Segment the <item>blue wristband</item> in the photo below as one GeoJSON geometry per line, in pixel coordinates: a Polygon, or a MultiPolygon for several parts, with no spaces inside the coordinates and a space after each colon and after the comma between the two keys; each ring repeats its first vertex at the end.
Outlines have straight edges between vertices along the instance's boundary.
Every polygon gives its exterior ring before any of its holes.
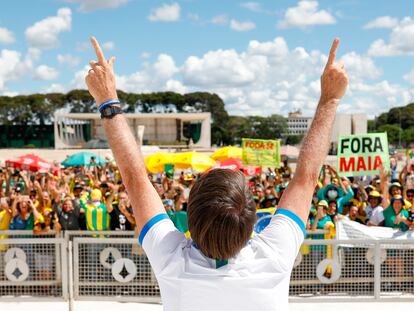
{"type": "Polygon", "coordinates": [[[98,109],[99,109],[99,112],[102,112],[103,109],[114,104],[120,104],[120,101],[118,100],[109,100],[105,102],[100,105],[98,109]]]}

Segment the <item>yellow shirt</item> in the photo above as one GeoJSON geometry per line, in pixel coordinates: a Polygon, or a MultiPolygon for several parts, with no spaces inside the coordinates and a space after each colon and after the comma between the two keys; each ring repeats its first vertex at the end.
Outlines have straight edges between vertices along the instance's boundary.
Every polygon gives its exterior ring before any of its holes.
{"type": "MultiPolygon", "coordinates": [[[[7,212],[6,210],[1,210],[0,213],[0,231],[5,230],[9,230],[9,227],[11,219],[11,212],[7,212]]],[[[0,250],[5,250],[7,249],[7,245],[5,244],[0,244],[0,250]]],[[[0,239],[5,239],[8,237],[5,235],[0,235],[0,239]]]]}

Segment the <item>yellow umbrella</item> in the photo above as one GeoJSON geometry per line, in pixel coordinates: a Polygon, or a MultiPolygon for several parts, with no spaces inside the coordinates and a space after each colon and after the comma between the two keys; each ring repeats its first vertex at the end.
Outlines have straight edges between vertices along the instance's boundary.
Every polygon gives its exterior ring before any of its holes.
{"type": "Polygon", "coordinates": [[[174,163],[175,168],[180,169],[186,169],[190,168],[197,171],[202,172],[214,166],[216,162],[207,155],[195,152],[185,152],[183,153],[176,153],[174,159],[174,163]]]}
{"type": "Polygon", "coordinates": [[[229,158],[242,158],[242,148],[232,146],[228,146],[215,151],[211,156],[211,158],[217,161],[223,161],[229,158]]]}
{"type": "Polygon", "coordinates": [[[173,164],[174,160],[174,154],[156,153],[145,158],[145,163],[147,170],[151,173],[157,173],[164,172],[166,163],[167,164],[173,164]]]}

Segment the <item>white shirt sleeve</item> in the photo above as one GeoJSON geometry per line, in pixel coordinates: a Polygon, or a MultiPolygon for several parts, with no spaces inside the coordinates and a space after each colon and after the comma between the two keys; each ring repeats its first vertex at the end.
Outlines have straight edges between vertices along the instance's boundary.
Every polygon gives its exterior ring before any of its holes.
{"type": "Polygon", "coordinates": [[[285,268],[287,270],[291,270],[297,255],[306,235],[306,229],[305,225],[301,219],[291,211],[284,209],[278,209],[275,215],[268,226],[259,234],[255,238],[264,242],[276,253],[277,257],[276,257],[285,268]]]}
{"type": "Polygon", "coordinates": [[[163,269],[177,249],[177,248],[182,241],[186,240],[185,236],[176,229],[173,223],[169,218],[167,214],[159,214],[151,219],[142,229],[139,237],[139,241],[143,248],[155,273],[156,274],[163,270],[163,269]]]}

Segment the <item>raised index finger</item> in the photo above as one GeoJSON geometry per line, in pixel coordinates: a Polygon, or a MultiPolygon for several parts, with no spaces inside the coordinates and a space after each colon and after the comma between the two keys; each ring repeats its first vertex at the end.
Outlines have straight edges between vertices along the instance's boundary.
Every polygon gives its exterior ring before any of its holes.
{"type": "Polygon", "coordinates": [[[335,61],[337,48],[339,45],[339,39],[337,38],[335,38],[332,44],[332,47],[331,47],[327,63],[326,67],[327,66],[333,65],[335,61]]]}
{"type": "Polygon", "coordinates": [[[91,37],[91,42],[92,44],[98,59],[98,62],[103,65],[104,64],[106,63],[106,59],[105,58],[102,50],[96,38],[95,37],[91,37]]]}

